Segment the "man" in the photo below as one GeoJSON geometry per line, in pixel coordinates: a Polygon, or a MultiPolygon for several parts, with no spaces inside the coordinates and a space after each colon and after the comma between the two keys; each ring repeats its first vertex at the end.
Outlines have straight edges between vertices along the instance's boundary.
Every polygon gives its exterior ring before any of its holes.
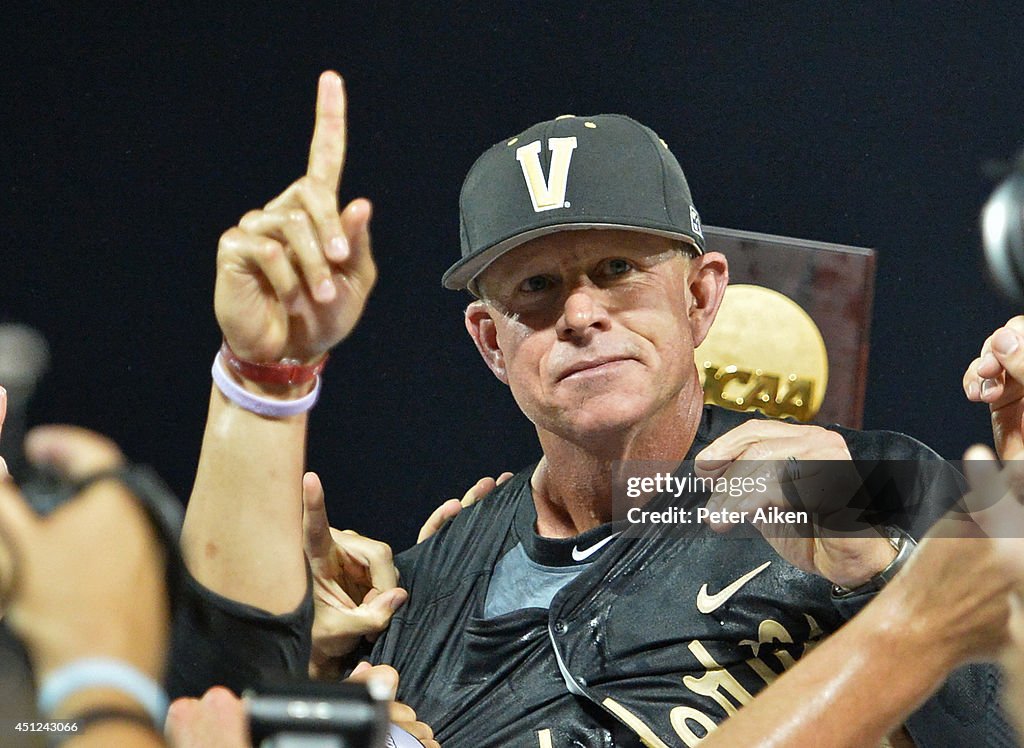
{"type": "MultiPolygon", "coordinates": [[[[725,542],[702,524],[685,525],[676,535],[639,531],[622,538],[613,520],[613,464],[623,461],[671,463],[696,458],[703,474],[718,477],[745,470],[743,460],[832,461],[934,458],[932,452],[905,436],[783,424],[705,407],[692,355],[713,321],[728,279],[726,258],[705,251],[700,221],[678,162],[653,132],[624,116],[606,115],[544,122],[493,147],[473,165],[461,197],[463,258],[444,275],[447,287],[468,289],[480,297],[467,308],[466,326],[481,355],[536,427],[544,457],[397,561],[404,589],[376,595],[380,619],[398,609],[372,656],[396,667],[402,678],[399,693],[444,742],[457,745],[693,745],[862,606],[905,559],[913,541],[899,529],[854,537],[836,533],[747,534],[744,541],[725,542]]],[[[174,663],[180,682],[239,685],[269,663],[305,669],[310,609],[302,551],[300,486],[306,421],[324,354],[354,328],[375,278],[368,231],[370,204],[358,199],[338,213],[336,195],[344,154],[344,108],[340,78],[322,75],[308,174],[222,236],[215,306],[226,343],[218,361],[200,465],[182,537],[195,595],[207,605],[208,627],[225,639],[174,663]]],[[[989,671],[965,671],[909,725],[919,745],[947,745],[999,729],[989,671]]],[[[922,524],[942,511],[926,504],[930,493],[950,487],[916,483],[922,524]]],[[[185,624],[178,641],[195,638],[196,625],[185,624]]],[[[975,651],[968,648],[943,663],[964,662],[975,651]]]]}

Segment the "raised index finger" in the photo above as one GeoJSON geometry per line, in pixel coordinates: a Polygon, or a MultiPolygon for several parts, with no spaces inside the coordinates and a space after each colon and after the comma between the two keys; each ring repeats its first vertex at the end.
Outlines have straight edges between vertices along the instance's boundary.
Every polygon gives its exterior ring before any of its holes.
{"type": "Polygon", "coordinates": [[[308,176],[330,186],[333,190],[337,191],[344,162],[346,141],[345,124],[345,96],[341,78],[335,71],[326,71],[319,77],[315,125],[311,143],[307,172],[308,176]]]}

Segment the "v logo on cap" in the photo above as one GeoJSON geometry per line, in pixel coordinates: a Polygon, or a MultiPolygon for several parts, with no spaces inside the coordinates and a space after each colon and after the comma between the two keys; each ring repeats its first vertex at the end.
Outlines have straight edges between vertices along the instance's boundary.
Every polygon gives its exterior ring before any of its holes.
{"type": "Polygon", "coordinates": [[[516,151],[516,158],[520,163],[535,212],[539,212],[564,207],[568,178],[568,174],[573,152],[577,147],[577,137],[563,137],[548,139],[548,147],[552,154],[548,177],[545,181],[540,162],[541,141],[537,140],[519,147],[516,151]]]}

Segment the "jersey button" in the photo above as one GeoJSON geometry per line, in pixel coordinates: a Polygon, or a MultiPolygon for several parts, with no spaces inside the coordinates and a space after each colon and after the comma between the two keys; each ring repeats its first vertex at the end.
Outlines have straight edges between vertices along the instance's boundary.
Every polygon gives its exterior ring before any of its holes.
{"type": "Polygon", "coordinates": [[[559,635],[563,635],[567,632],[568,628],[567,624],[564,621],[560,620],[554,624],[554,628],[555,632],[559,635]]]}

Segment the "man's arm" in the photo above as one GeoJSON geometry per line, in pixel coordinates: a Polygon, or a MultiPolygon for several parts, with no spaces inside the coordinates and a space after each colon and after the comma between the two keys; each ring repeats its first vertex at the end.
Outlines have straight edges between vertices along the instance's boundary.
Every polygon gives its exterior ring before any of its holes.
{"type": "MultiPolygon", "coordinates": [[[[345,155],[345,102],[341,78],[328,71],[320,77],[314,130],[307,173],[261,210],[251,211],[222,236],[218,251],[215,309],[226,342],[240,359],[257,363],[276,363],[288,358],[308,365],[322,359],[333,346],[351,332],[361,314],[376,277],[368,230],[370,206],[366,200],[354,200],[340,214],[336,197],[345,155]]],[[[303,558],[301,489],[307,419],[304,414],[283,418],[262,417],[233,403],[214,386],[195,484],[188,506],[181,543],[190,572],[202,585],[227,598],[278,614],[293,611],[306,593],[306,573],[303,558]]],[[[267,385],[235,377],[238,385],[260,396],[291,401],[308,393],[312,385],[267,385]]]]}
{"type": "MultiPolygon", "coordinates": [[[[778,748],[811,744],[854,746],[877,744],[933,693],[959,664],[978,659],[994,659],[1007,640],[1011,593],[1024,582],[1024,568],[1017,553],[1020,533],[1007,529],[1006,511],[1019,511],[1019,499],[1009,501],[976,495],[981,480],[968,469],[973,491],[967,503],[987,532],[998,540],[962,536],[981,533],[972,522],[941,520],[917,550],[910,563],[875,600],[701,744],[710,748],[744,745],[778,748]],[[999,504],[1004,510],[996,516],[992,509],[999,504]]],[[[1022,455],[1022,414],[1024,410],[1024,317],[1016,317],[989,337],[965,374],[963,386],[969,400],[990,404],[995,445],[1004,459],[1022,455]]]]}
{"type": "Polygon", "coordinates": [[[874,746],[894,730],[939,687],[955,668],[968,662],[994,658],[1007,639],[1008,594],[1022,577],[970,521],[947,519],[940,522],[918,548],[907,567],[867,607],[702,742],[702,748],[723,748],[740,745],[761,748],[795,748],[808,745],[825,745],[836,748],[874,746]]]}

